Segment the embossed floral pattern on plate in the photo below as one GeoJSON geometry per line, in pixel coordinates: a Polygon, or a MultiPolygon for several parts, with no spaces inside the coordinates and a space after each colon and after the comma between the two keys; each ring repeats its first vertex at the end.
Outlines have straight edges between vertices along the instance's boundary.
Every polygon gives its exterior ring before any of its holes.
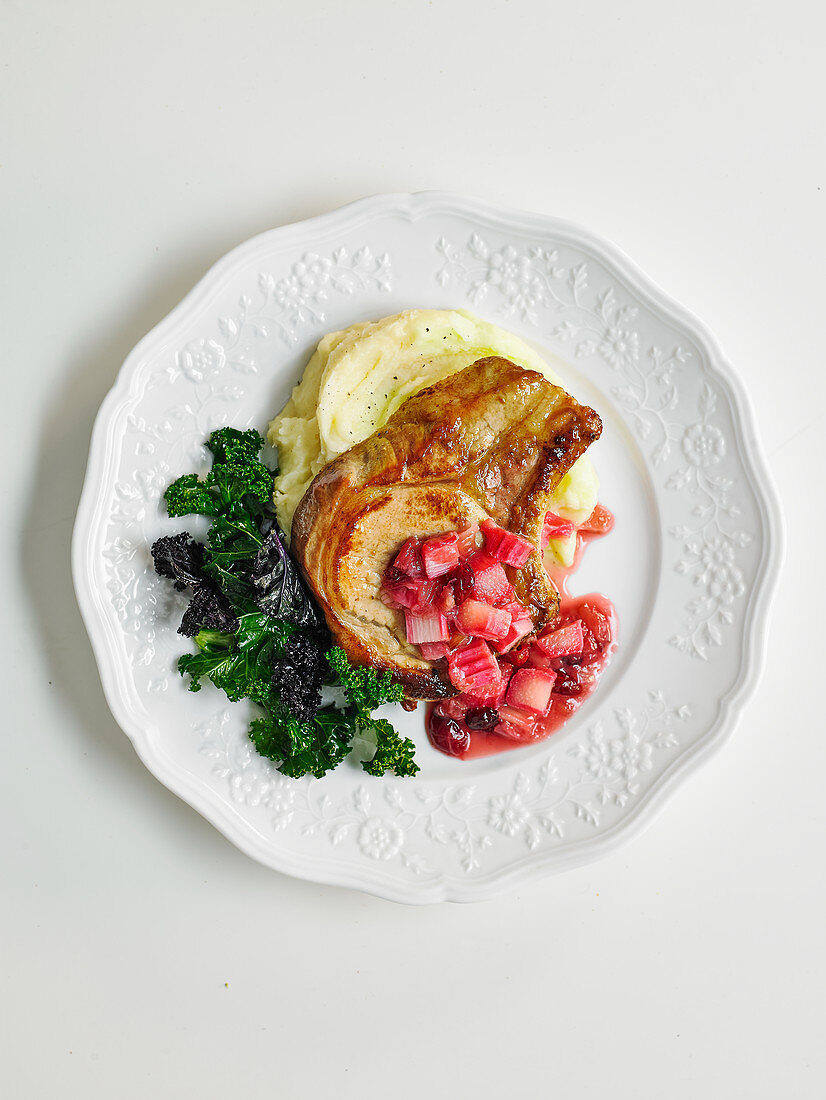
{"type": "Polygon", "coordinates": [[[771,577],[778,555],[776,505],[748,431],[738,384],[708,335],[609,246],[563,222],[501,212],[454,196],[382,197],[253,241],[220,262],[183,304],[129,357],[96,427],[74,544],[75,582],[112,710],[155,775],[194,805],[245,851],[276,869],[410,901],[485,897],[506,883],[594,858],[636,827],[732,724],[731,700],[742,700],[757,675],[771,577]],[[276,382],[284,399],[314,341],[333,328],[424,304],[471,308],[537,340],[577,366],[637,440],[653,494],[652,515],[662,515],[663,567],[652,624],[612,688],[596,695],[572,726],[543,744],[470,765],[443,761],[418,735],[423,771],[415,780],[375,779],[346,764],[324,780],[289,780],[254,752],[244,733],[247,713],[210,690],[191,696],[174,671],[182,599],[155,581],[147,546],[169,524],[159,501],[168,479],[185,469],[206,467],[203,439],[218,424],[266,425],[276,382]]]}

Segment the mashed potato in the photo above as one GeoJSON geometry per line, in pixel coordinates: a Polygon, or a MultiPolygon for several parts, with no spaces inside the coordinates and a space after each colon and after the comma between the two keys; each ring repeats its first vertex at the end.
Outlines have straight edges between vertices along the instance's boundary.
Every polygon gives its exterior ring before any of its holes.
{"type": "MultiPolygon", "coordinates": [[[[411,310],[374,322],[361,323],[323,337],[284,409],[269,425],[268,440],[279,449],[280,474],[275,483],[274,502],[282,529],[289,534],[294,512],[311,481],[324,465],[383,426],[408,397],[486,356],[499,355],[527,369],[539,372],[556,385],[564,385],[560,377],[549,364],[521,339],[464,311],[411,310]]],[[[578,460],[561,482],[554,497],[554,511],[577,524],[585,521],[597,503],[598,479],[587,454],[578,460]]],[[[571,562],[576,538],[553,543],[551,550],[565,564],[571,562]]]]}

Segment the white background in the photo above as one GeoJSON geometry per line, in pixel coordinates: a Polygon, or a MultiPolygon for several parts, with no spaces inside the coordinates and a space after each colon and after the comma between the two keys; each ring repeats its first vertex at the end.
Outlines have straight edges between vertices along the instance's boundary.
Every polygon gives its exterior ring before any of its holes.
{"type": "Polygon", "coordinates": [[[617,2],[259,2],[4,2],[0,5],[4,107],[0,158],[2,266],[2,668],[4,700],[0,846],[0,1091],[11,1098],[502,1096],[708,1098],[821,1097],[826,1094],[824,884],[826,737],[823,709],[824,168],[822,47],[826,23],[820,3],[617,2]],[[480,905],[411,908],[283,877],[250,861],[146,772],[107,711],[72,591],[68,551],[93,417],[127,352],[226,250],[255,233],[375,192],[443,188],[572,219],[618,243],[658,284],[706,321],[747,383],[786,513],[789,539],[763,680],[727,746],[681,789],[646,834],[604,861],[480,905]]]}

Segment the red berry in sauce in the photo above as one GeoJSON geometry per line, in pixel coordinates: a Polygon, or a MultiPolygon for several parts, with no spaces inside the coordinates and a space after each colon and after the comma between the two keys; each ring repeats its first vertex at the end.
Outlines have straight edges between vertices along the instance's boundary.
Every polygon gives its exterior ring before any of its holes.
{"type": "Polygon", "coordinates": [[[499,713],[494,707],[484,707],[470,710],[466,713],[464,721],[467,726],[473,730],[490,730],[496,725],[499,720],[499,713]]]}
{"type": "Polygon", "coordinates": [[[553,694],[571,697],[579,696],[588,689],[593,681],[593,674],[578,664],[561,665],[557,672],[557,677],[553,686],[553,694]]]}
{"type": "Polygon", "coordinates": [[[430,718],[429,731],[430,739],[435,747],[446,754],[454,756],[462,756],[470,746],[470,732],[453,719],[445,716],[434,710],[430,718]]]}

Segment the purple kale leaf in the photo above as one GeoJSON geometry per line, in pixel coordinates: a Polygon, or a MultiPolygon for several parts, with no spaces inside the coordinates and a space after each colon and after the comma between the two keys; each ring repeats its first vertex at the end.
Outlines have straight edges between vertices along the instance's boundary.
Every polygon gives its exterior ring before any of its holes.
{"type": "Polygon", "coordinates": [[[282,702],[286,704],[299,721],[309,721],[315,717],[321,705],[321,691],[326,672],[325,654],[327,646],[319,634],[298,631],[290,636],[285,643],[280,656],[274,657],[272,668],[272,685],[282,702]]]}
{"type": "Polygon", "coordinates": [[[239,629],[239,621],[229,601],[214,582],[206,580],[195,588],[191,599],[177,632],[187,637],[193,637],[203,629],[225,633],[232,633],[239,629]]]}
{"type": "Polygon", "coordinates": [[[193,593],[178,632],[187,637],[193,637],[202,629],[206,629],[230,633],[238,629],[239,621],[229,601],[215,582],[203,572],[204,558],[204,546],[191,538],[186,531],[177,535],[160,538],[151,547],[154,566],[158,575],[172,579],[176,590],[183,591],[188,588],[193,593]]]}
{"type": "Polygon", "coordinates": [[[155,569],[159,576],[173,579],[175,590],[182,591],[187,587],[194,588],[203,582],[204,546],[190,537],[188,532],[184,531],[179,534],[160,538],[150,547],[155,569]]]}
{"type": "Polygon", "coordinates": [[[299,574],[297,566],[287,552],[282,535],[274,524],[265,535],[263,543],[254,560],[250,578],[254,589],[256,605],[266,614],[298,626],[318,628],[321,624],[311,596],[299,574]]]}

